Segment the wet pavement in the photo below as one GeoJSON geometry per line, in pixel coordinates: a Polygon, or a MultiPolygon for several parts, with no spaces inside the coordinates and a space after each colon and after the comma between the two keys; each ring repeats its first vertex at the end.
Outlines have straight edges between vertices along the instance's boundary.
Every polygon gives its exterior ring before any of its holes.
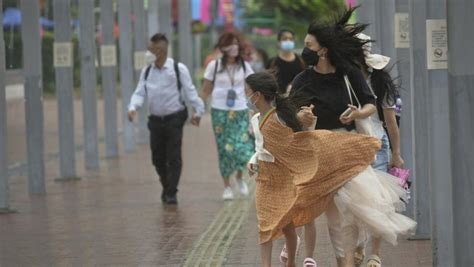
{"type": "MultiPolygon", "coordinates": [[[[180,185],[179,206],[164,206],[160,199],[161,187],[151,163],[149,148],[145,145],[139,145],[134,153],[122,154],[117,159],[105,159],[101,157],[100,171],[84,171],[82,150],[76,154],[78,175],[82,180],[65,182],[54,182],[58,174],[58,161],[53,158],[46,163],[47,195],[33,196],[27,193],[27,178],[21,173],[13,175],[10,179],[11,206],[19,212],[15,214],[0,215],[0,266],[259,266],[259,248],[257,244],[257,234],[254,197],[244,198],[225,203],[221,200],[222,184],[217,165],[217,155],[209,117],[205,117],[200,128],[186,125],[183,146],[184,167],[180,185]]],[[[431,241],[408,241],[402,240],[397,248],[384,244],[382,252],[384,266],[403,267],[431,266],[431,241]]],[[[10,164],[26,160],[25,151],[23,101],[9,102],[8,110],[9,160],[10,164]]],[[[318,242],[315,256],[320,266],[335,266],[334,255],[328,237],[324,217],[318,220],[318,242]]],[[[45,103],[45,133],[47,153],[57,152],[56,107],[54,101],[48,99],[45,103]]],[[[77,120],[76,143],[80,147],[82,139],[80,103],[76,102],[75,107],[77,120]]],[[[282,239],[274,244],[274,263],[278,263],[278,255],[282,245],[282,239]]],[[[100,147],[102,156],[104,148],[102,143],[100,147]]],[[[98,124],[103,125],[101,115],[98,124]]],[[[98,111],[103,110],[100,102],[98,111]]]]}

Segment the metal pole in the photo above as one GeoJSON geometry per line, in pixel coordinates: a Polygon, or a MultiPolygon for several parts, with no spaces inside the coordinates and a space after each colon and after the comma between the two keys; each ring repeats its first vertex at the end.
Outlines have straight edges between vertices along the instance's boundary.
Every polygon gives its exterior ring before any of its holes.
{"type": "Polygon", "coordinates": [[[427,114],[429,113],[428,100],[430,93],[428,86],[426,48],[426,19],[427,13],[425,0],[410,0],[409,12],[410,22],[410,60],[411,80],[410,84],[414,91],[414,100],[413,104],[414,108],[415,140],[415,156],[414,158],[415,166],[413,178],[414,183],[413,185],[415,193],[413,199],[415,207],[415,218],[418,223],[415,239],[430,239],[430,204],[429,200],[430,186],[429,180],[430,170],[430,150],[429,146],[430,142],[429,122],[427,114]]]}
{"type": "Polygon", "coordinates": [[[102,40],[103,40],[100,53],[101,57],[102,85],[104,104],[104,108],[105,140],[105,156],[108,158],[118,156],[118,142],[117,119],[117,109],[116,76],[117,53],[116,48],[116,43],[114,35],[115,15],[113,4],[113,0],[100,0],[100,15],[102,30],[102,40]]]}
{"type": "Polygon", "coordinates": [[[193,70],[192,44],[191,23],[191,9],[190,11],[191,4],[189,0],[179,0],[179,15],[178,13],[179,21],[179,61],[186,65],[190,70],[191,73],[195,73],[191,70],[193,70]]]}
{"type": "Polygon", "coordinates": [[[377,16],[378,0],[361,0],[357,3],[361,6],[357,10],[357,21],[360,23],[369,24],[369,26],[364,33],[370,36],[372,40],[375,40],[376,42],[372,44],[372,53],[380,53],[380,44],[378,39],[379,37],[377,30],[378,25],[377,21],[378,17],[377,16]]]}
{"type": "MultiPolygon", "coordinates": [[[[132,0],[132,6],[135,19],[134,24],[134,37],[135,51],[134,53],[135,81],[138,82],[142,69],[146,66],[145,58],[145,54],[147,47],[147,41],[145,27],[145,12],[143,4],[143,0],[132,0]]],[[[149,141],[149,132],[147,126],[148,108],[143,108],[138,111],[138,133],[137,142],[140,144],[147,144],[149,141]]]]}
{"type": "Polygon", "coordinates": [[[430,140],[430,158],[431,162],[430,179],[431,190],[430,194],[431,200],[431,228],[433,256],[433,266],[455,266],[454,262],[453,233],[452,188],[451,174],[451,157],[449,103],[449,98],[447,64],[447,37],[446,14],[446,0],[431,0],[426,2],[427,8],[426,35],[427,41],[426,46],[428,73],[428,106],[429,110],[428,115],[430,140]],[[438,60],[443,58],[443,55],[439,59],[434,56],[440,48],[445,50],[441,53],[446,54],[446,61],[440,65],[438,60]]]}
{"type": "Polygon", "coordinates": [[[54,59],[56,83],[56,89],[58,100],[58,116],[59,138],[60,174],[58,181],[63,180],[78,179],[76,176],[75,153],[75,142],[74,133],[75,125],[74,121],[73,80],[73,45],[71,41],[72,38],[70,8],[70,0],[53,0],[53,9],[55,25],[54,32],[55,39],[54,48],[54,59]]]}
{"type": "MultiPolygon", "coordinates": [[[[397,63],[397,56],[395,47],[394,32],[394,23],[395,5],[395,1],[391,0],[377,0],[378,9],[377,16],[376,22],[377,20],[377,33],[379,45],[382,54],[387,56],[391,58],[390,66],[397,63]]],[[[394,77],[398,77],[398,68],[391,68],[391,75],[394,77]]]]}
{"type": "Polygon", "coordinates": [[[84,143],[85,169],[99,169],[99,162],[97,118],[97,98],[96,94],[97,84],[95,64],[96,55],[95,38],[95,25],[94,0],[81,0],[79,3],[80,27],[80,42],[81,64],[81,92],[83,108],[84,134],[84,143]]]}
{"type": "Polygon", "coordinates": [[[25,80],[24,88],[25,96],[26,129],[27,139],[28,169],[28,180],[29,192],[33,194],[40,194],[45,193],[45,177],[44,154],[44,142],[42,88],[42,76],[41,43],[38,21],[39,21],[39,1],[21,0],[22,24],[22,41],[24,45],[22,49],[23,55],[23,72],[25,80]]]}
{"type": "Polygon", "coordinates": [[[158,26],[159,20],[158,12],[159,8],[159,0],[148,0],[148,37],[152,36],[159,31],[159,24],[158,26]]]}
{"type": "MultiPolygon", "coordinates": [[[[195,73],[193,63],[193,55],[192,57],[193,49],[192,42],[193,40],[191,30],[191,4],[190,0],[179,0],[179,12],[178,16],[179,20],[179,61],[185,65],[186,65],[190,72],[191,76],[195,73]]],[[[187,99],[186,95],[183,95],[183,98],[187,106],[190,106],[189,100],[187,99]]],[[[192,109],[188,109],[189,114],[188,118],[190,118],[192,114],[192,109]]]]}
{"type": "Polygon", "coordinates": [[[119,43],[120,51],[120,74],[121,80],[122,102],[123,135],[125,152],[131,152],[135,150],[134,129],[134,125],[128,121],[127,115],[128,111],[128,105],[135,86],[133,75],[133,61],[132,57],[133,51],[132,47],[131,22],[131,4],[130,0],[119,0],[119,7],[118,14],[120,33],[119,43]]]}
{"type": "MultiPolygon", "coordinates": [[[[399,82],[401,86],[400,92],[403,103],[400,122],[400,147],[402,156],[405,162],[405,168],[413,170],[414,168],[415,124],[414,126],[413,100],[414,94],[413,89],[410,84],[410,48],[408,13],[409,9],[408,0],[397,0],[396,3],[395,26],[395,44],[398,61],[397,65],[399,76],[399,82]]],[[[410,201],[407,207],[406,215],[414,219],[414,201],[410,201]]],[[[415,194],[414,189],[411,194],[415,194]]]]}
{"type": "Polygon", "coordinates": [[[447,15],[449,59],[449,104],[451,127],[450,125],[451,144],[453,200],[454,226],[454,263],[450,266],[474,266],[474,208],[474,193],[473,178],[474,146],[472,140],[474,133],[474,125],[473,121],[474,113],[474,96],[473,92],[474,84],[474,70],[471,65],[474,60],[474,53],[472,49],[474,45],[474,37],[471,33],[474,20],[470,13],[474,8],[474,2],[470,0],[459,0],[455,1],[447,1],[447,15]]]}
{"type": "Polygon", "coordinates": [[[218,0],[211,0],[211,10],[212,14],[211,21],[211,31],[210,29],[211,35],[211,46],[213,46],[217,43],[218,39],[218,35],[217,28],[216,24],[218,16],[218,0]]]}
{"type": "Polygon", "coordinates": [[[172,14],[172,1],[170,0],[159,0],[158,15],[158,21],[159,19],[158,27],[158,31],[165,34],[170,42],[169,47],[169,56],[172,57],[174,56],[173,51],[173,37],[172,14]]]}
{"type": "MultiPolygon", "coordinates": [[[[7,147],[7,135],[6,130],[7,126],[6,105],[5,82],[5,45],[4,40],[3,31],[0,31],[0,213],[7,213],[11,212],[9,204],[9,188],[8,179],[7,156],[6,151],[7,147]]],[[[0,15],[0,24],[3,30],[3,11],[0,15]]],[[[0,10],[2,10],[2,0],[0,0],[0,10]]]]}

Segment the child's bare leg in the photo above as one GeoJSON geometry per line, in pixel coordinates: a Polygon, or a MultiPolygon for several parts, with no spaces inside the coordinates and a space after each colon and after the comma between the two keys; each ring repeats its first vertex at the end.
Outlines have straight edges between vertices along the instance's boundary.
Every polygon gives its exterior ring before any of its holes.
{"type": "Polygon", "coordinates": [[[267,267],[271,267],[271,263],[272,245],[272,241],[268,241],[268,242],[260,244],[261,251],[262,265],[262,266],[267,267]]]}
{"type": "Polygon", "coordinates": [[[288,267],[292,266],[296,266],[296,258],[297,240],[297,236],[296,231],[294,226],[291,222],[290,224],[283,228],[282,230],[285,236],[286,240],[286,244],[288,255],[287,265],[288,267]]]}

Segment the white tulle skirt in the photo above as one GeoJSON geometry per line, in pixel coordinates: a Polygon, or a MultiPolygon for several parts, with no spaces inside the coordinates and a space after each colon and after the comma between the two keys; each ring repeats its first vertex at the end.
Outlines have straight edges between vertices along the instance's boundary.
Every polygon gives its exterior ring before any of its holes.
{"type": "Polygon", "coordinates": [[[394,245],[397,245],[397,237],[401,235],[409,235],[414,233],[417,223],[411,219],[399,213],[405,209],[405,202],[408,197],[407,192],[400,185],[397,178],[387,173],[372,169],[372,167],[368,167],[367,169],[345,184],[337,193],[334,198],[334,202],[339,210],[343,226],[353,225],[357,226],[359,232],[372,236],[379,237],[394,245]]]}

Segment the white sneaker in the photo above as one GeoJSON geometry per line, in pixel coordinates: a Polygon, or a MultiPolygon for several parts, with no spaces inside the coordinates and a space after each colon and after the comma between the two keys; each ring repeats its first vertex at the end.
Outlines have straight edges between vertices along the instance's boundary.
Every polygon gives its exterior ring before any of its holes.
{"type": "Polygon", "coordinates": [[[232,200],[234,199],[234,195],[231,187],[226,187],[224,190],[222,198],[225,200],[232,200]]]}
{"type": "Polygon", "coordinates": [[[240,194],[243,196],[247,196],[249,194],[249,190],[246,182],[242,179],[237,179],[237,183],[239,187],[240,191],[240,194]]]}

